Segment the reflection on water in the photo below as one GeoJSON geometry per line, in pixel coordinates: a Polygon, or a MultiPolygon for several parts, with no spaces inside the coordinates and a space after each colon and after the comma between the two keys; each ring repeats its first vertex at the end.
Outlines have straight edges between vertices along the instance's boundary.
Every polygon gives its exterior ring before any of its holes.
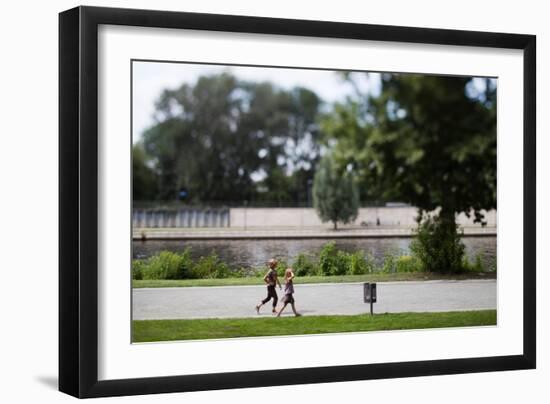
{"type": "MultiPolygon", "coordinates": [[[[330,240],[316,239],[291,240],[285,239],[275,239],[271,240],[209,240],[133,241],[133,258],[145,258],[163,250],[175,252],[180,252],[190,247],[193,258],[198,258],[214,252],[225,262],[233,268],[246,267],[246,268],[263,266],[270,257],[275,257],[292,262],[295,257],[302,252],[318,256],[320,249],[330,240]]],[[[406,255],[410,253],[409,248],[411,238],[367,238],[363,239],[339,239],[335,240],[337,248],[349,252],[361,250],[372,255],[379,264],[383,259],[385,253],[400,255],[406,255]]],[[[496,262],[496,237],[464,237],[463,241],[466,247],[466,254],[473,260],[477,254],[481,254],[484,263],[488,269],[496,262]]]]}

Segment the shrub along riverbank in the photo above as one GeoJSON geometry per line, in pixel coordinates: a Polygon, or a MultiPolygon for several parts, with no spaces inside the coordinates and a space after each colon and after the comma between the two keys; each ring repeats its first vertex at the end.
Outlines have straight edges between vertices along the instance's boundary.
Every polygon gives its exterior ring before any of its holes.
{"type": "MultiPolygon", "coordinates": [[[[291,263],[280,259],[277,270],[281,277],[286,268],[290,266],[294,269],[298,280],[308,278],[313,282],[322,282],[325,277],[331,281],[339,277],[352,277],[341,282],[356,280],[361,281],[371,276],[379,281],[393,277],[397,280],[415,280],[430,277],[434,279],[453,279],[481,275],[490,275],[496,273],[496,267],[486,268],[479,254],[472,263],[467,258],[463,259],[461,269],[452,274],[438,275],[434,273],[426,273],[424,264],[418,257],[409,255],[386,254],[381,262],[376,262],[373,256],[362,251],[348,252],[337,249],[334,242],[329,242],[323,246],[317,258],[305,253],[300,253],[291,263]],[[404,276],[400,279],[398,275],[417,274],[417,276],[408,277],[404,276]]],[[[228,280],[219,284],[246,284],[245,279],[255,283],[259,282],[255,278],[263,276],[267,268],[232,268],[224,262],[214,253],[194,260],[191,255],[191,250],[188,248],[180,253],[165,251],[145,259],[135,259],[132,263],[132,276],[135,281],[194,280],[228,280]],[[227,283],[231,279],[242,279],[233,283],[227,283]]]]}

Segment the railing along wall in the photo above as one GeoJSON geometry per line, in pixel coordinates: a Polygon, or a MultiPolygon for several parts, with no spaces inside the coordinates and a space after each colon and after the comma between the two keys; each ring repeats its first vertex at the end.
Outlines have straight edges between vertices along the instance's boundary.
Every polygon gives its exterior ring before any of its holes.
{"type": "Polygon", "coordinates": [[[134,209],[133,214],[133,228],[169,228],[202,227],[230,227],[230,216],[228,208],[180,208],[178,209],[134,209]]]}

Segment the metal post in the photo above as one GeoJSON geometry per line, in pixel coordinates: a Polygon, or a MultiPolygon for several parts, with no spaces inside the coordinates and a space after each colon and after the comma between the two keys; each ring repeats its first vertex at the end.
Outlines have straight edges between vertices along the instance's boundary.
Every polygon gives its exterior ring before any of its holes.
{"type": "Polygon", "coordinates": [[[313,181],[312,179],[308,179],[307,182],[307,207],[311,207],[312,205],[312,187],[313,181]]]}
{"type": "Polygon", "coordinates": [[[248,202],[246,199],[244,202],[244,229],[246,232],[247,228],[247,208],[248,202]]]}

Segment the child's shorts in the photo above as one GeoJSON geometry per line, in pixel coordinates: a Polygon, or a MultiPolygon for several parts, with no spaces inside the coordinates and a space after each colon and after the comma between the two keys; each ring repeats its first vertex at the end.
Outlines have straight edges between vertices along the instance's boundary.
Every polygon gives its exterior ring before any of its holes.
{"type": "Polygon", "coordinates": [[[286,294],[283,299],[283,303],[286,304],[290,303],[294,303],[294,299],[292,294],[286,294]]]}

